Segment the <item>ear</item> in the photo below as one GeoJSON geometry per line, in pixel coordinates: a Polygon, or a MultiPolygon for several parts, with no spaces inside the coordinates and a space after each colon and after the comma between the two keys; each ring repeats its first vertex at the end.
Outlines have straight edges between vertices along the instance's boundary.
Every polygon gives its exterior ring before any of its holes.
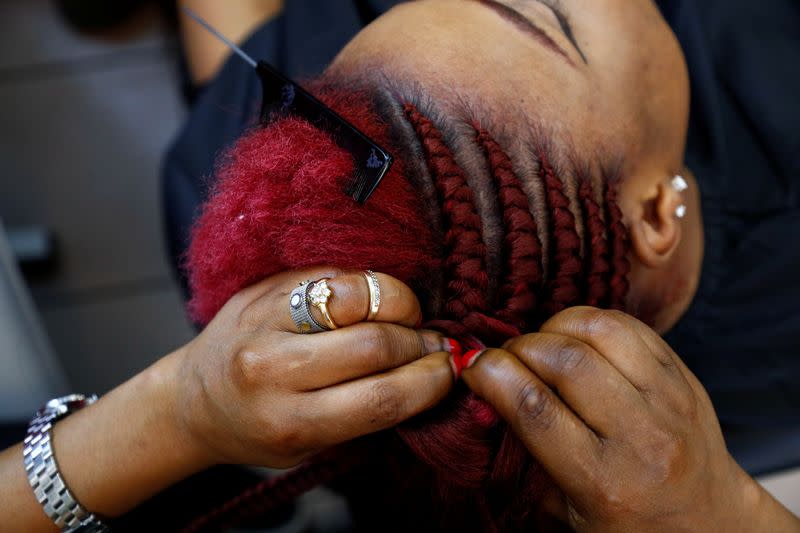
{"type": "Polygon", "coordinates": [[[681,239],[681,231],[680,220],[676,214],[676,210],[682,203],[681,195],[669,183],[659,182],[644,192],[635,209],[630,221],[630,231],[633,250],[643,264],[652,268],[660,268],[669,263],[678,247],[681,239]]]}

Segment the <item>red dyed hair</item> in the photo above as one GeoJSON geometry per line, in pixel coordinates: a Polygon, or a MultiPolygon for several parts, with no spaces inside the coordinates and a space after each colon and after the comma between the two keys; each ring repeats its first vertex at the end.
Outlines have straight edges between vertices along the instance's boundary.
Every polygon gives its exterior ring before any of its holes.
{"type": "MultiPolygon", "coordinates": [[[[404,177],[404,162],[397,160],[369,201],[363,207],[341,193],[353,170],[352,158],[326,134],[301,119],[287,118],[274,123],[268,128],[257,128],[245,135],[221,160],[211,195],[195,225],[186,263],[192,295],[189,311],[195,320],[203,324],[208,323],[230,297],[248,285],[282,271],[322,264],[335,264],[344,268],[375,269],[404,280],[424,280],[430,271],[441,268],[440,245],[432,241],[432,234],[419,210],[417,194],[404,177]],[[387,243],[391,245],[392,253],[386,253],[387,243]]],[[[328,98],[339,110],[349,111],[349,118],[382,145],[389,146],[387,126],[376,116],[359,113],[365,104],[364,97],[357,95],[337,95],[328,98]]]]}
{"type": "MultiPolygon", "coordinates": [[[[610,181],[596,197],[587,179],[580,183],[576,205],[571,201],[546,149],[535,150],[539,170],[537,176],[519,176],[499,143],[480,124],[473,124],[475,145],[485,157],[502,218],[501,276],[496,302],[488,298],[487,249],[475,197],[442,132],[415,105],[405,104],[401,114],[418,140],[424,162],[437,192],[445,240],[438,242],[403,160],[400,156],[371,199],[362,207],[341,192],[354,169],[350,155],[337,146],[330,136],[298,118],[286,118],[246,134],[221,161],[212,193],[195,227],[187,261],[192,296],[190,312],[201,323],[209,322],[229,298],[244,287],[278,272],[320,264],[383,271],[407,283],[425,300],[425,292],[439,291],[444,303],[427,325],[467,342],[501,343],[511,337],[533,330],[543,319],[571,305],[585,303],[622,307],[627,288],[627,235],[610,181]],[[545,192],[545,205],[533,206],[522,182],[539,179],[545,192]],[[539,228],[532,213],[538,208],[547,212],[548,228],[539,228]],[[585,223],[584,244],[578,236],[574,209],[585,223]],[[541,234],[547,235],[549,246],[546,270],[544,266],[541,234]],[[430,279],[443,279],[442,287],[430,287],[430,279]]],[[[399,504],[433,484],[443,507],[458,501],[461,512],[447,515],[441,527],[489,531],[530,526],[530,508],[544,476],[515,436],[488,405],[461,386],[440,406],[399,427],[395,437],[380,442],[403,443],[413,454],[410,459],[391,447],[375,447],[389,465],[381,490],[391,491],[401,478],[413,479],[414,486],[391,503],[399,504]]],[[[331,481],[358,463],[345,447],[341,451],[328,453],[283,479],[268,481],[193,522],[188,531],[211,530],[263,513],[319,483],[331,481]]],[[[323,91],[320,98],[395,155],[404,155],[390,126],[375,112],[368,95],[323,91]]]]}

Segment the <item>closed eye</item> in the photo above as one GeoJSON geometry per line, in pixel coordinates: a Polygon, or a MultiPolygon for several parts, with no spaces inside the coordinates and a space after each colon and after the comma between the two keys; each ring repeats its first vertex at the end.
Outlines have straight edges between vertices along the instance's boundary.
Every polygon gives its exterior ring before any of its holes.
{"type": "Polygon", "coordinates": [[[562,31],[566,37],[574,47],[581,57],[584,63],[588,64],[588,60],[584,53],[578,44],[571,25],[564,12],[560,9],[558,0],[534,0],[546,6],[552,11],[556,18],[562,31]]]}
{"type": "Polygon", "coordinates": [[[554,51],[565,58],[572,65],[574,65],[570,57],[549,35],[521,13],[509,6],[496,0],[474,0],[490,9],[525,33],[531,36],[541,44],[554,51]]]}

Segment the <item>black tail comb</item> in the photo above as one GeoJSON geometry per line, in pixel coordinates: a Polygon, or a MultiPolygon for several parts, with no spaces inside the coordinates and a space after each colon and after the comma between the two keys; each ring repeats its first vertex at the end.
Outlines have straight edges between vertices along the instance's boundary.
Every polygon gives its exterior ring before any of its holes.
{"type": "Polygon", "coordinates": [[[190,9],[183,7],[186,13],[223,42],[255,69],[262,85],[263,96],[260,120],[265,125],[281,117],[291,115],[304,119],[320,129],[329,133],[337,144],[352,155],[354,162],[354,173],[342,191],[360,204],[366,203],[391,167],[393,159],[390,154],[357,128],[265,61],[257,62],[190,9]]]}
{"type": "Polygon", "coordinates": [[[264,124],[283,116],[291,115],[301,117],[331,135],[337,144],[351,154],[354,160],[354,174],[345,187],[344,192],[362,205],[370,197],[392,165],[393,159],[389,153],[330,108],[264,61],[258,61],[256,69],[262,84],[263,94],[261,120],[264,124]]]}

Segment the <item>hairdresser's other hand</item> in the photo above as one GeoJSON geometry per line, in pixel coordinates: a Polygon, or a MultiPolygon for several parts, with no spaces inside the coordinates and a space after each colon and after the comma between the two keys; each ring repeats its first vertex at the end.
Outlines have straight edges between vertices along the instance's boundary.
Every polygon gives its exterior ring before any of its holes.
{"type": "Polygon", "coordinates": [[[438,403],[449,391],[453,384],[447,341],[440,333],[413,330],[421,317],[419,303],[410,289],[394,278],[378,273],[382,302],[375,322],[366,322],[369,298],[368,285],[362,273],[324,268],[278,274],[235,295],[197,338],[181,351],[178,405],[183,409],[182,423],[212,463],[240,463],[279,467],[288,467],[327,447],[392,426],[438,403]],[[308,335],[298,335],[289,311],[289,294],[302,280],[327,278],[333,293],[327,306],[340,329],[308,335]]]}
{"type": "Polygon", "coordinates": [[[471,389],[495,406],[560,488],[545,506],[580,531],[759,531],[764,530],[764,506],[777,505],[735,462],[727,451],[712,403],[702,385],[658,334],[637,320],[620,312],[583,307],[568,309],[549,320],[539,332],[511,340],[501,349],[485,351],[463,375],[471,389]]]}

